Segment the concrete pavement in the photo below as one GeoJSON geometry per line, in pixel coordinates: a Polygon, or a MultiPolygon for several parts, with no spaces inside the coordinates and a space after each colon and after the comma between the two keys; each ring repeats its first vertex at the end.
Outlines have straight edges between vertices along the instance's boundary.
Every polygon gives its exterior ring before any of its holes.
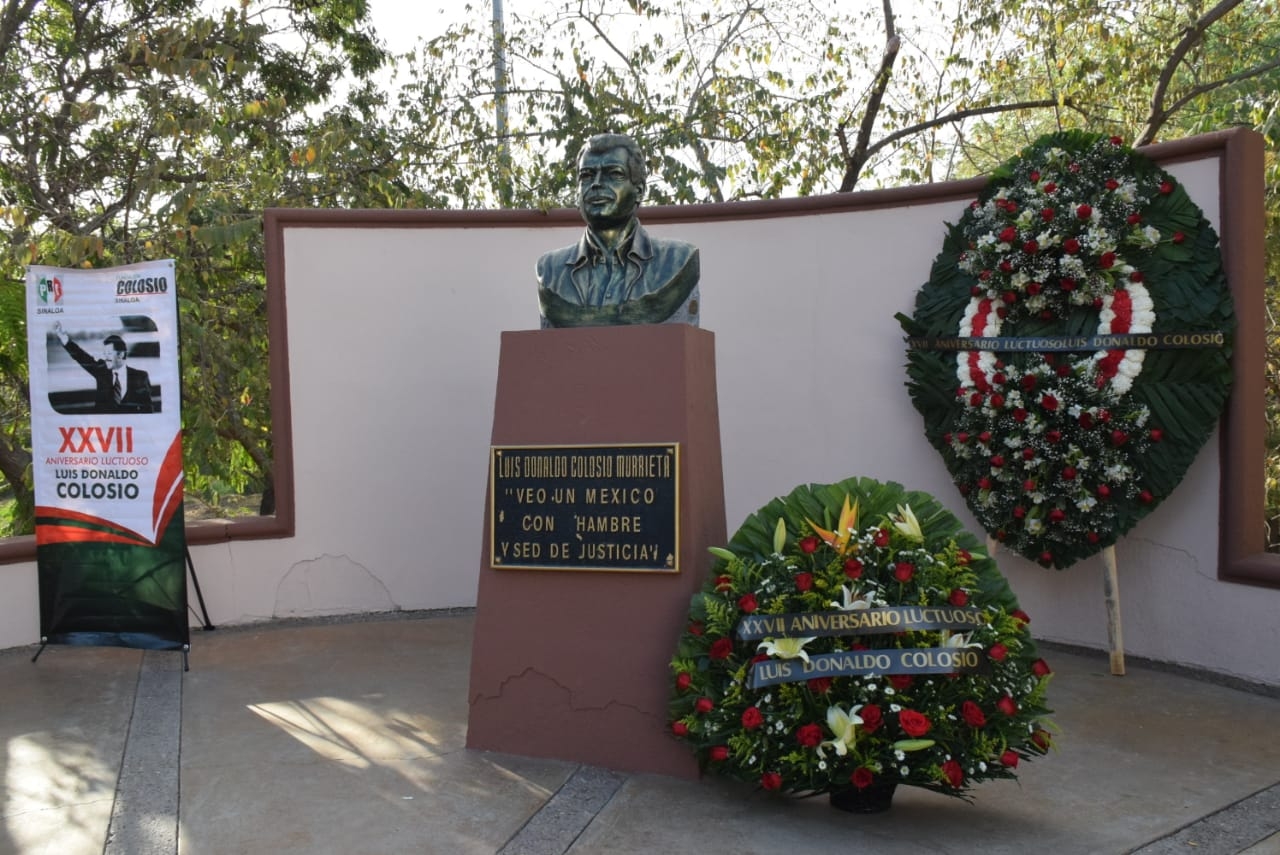
{"type": "Polygon", "coordinates": [[[972,805],[913,788],[900,789],[888,814],[861,816],[835,811],[823,799],[782,799],[721,778],[687,781],[465,749],[472,614],[465,612],[406,614],[326,622],[269,624],[194,633],[189,672],[183,673],[179,654],[104,648],[49,647],[33,665],[32,649],[0,652],[0,855],[346,855],[400,853],[563,855],[833,853],[1171,853],[1280,855],[1280,696],[1130,662],[1127,676],[1112,677],[1104,654],[1043,650],[1056,672],[1049,696],[1059,733],[1056,753],[1021,766],[1019,780],[979,784],[972,805]]]}

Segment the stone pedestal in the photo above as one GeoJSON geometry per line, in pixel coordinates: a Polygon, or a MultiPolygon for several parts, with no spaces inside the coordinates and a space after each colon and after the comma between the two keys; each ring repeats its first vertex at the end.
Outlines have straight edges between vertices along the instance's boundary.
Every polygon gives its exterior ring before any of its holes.
{"type": "Polygon", "coordinates": [[[679,443],[678,573],[493,569],[489,534],[492,503],[487,500],[471,670],[467,745],[471,748],[562,759],[625,771],[696,777],[697,768],[690,748],[671,737],[665,712],[670,684],[668,664],[687,617],[690,597],[700,589],[711,560],[706,548],[726,541],[713,334],[681,324],[503,332],[492,436],[493,446],[679,443]]]}

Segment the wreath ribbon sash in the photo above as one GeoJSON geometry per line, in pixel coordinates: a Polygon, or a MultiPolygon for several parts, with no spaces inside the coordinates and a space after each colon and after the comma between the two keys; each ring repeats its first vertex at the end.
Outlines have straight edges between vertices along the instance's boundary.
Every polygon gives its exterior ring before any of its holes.
{"type": "Polygon", "coordinates": [[[910,350],[949,351],[1038,352],[1076,352],[1119,349],[1181,349],[1226,346],[1226,335],[1220,331],[1189,333],[1125,334],[1082,336],[995,336],[906,337],[906,341],[910,350]]]}

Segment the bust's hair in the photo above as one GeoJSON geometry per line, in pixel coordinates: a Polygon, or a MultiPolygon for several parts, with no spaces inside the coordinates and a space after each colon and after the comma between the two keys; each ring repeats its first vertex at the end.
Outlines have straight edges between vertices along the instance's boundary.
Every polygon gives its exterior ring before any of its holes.
{"type": "Polygon", "coordinates": [[[598,154],[622,147],[627,153],[629,175],[633,184],[643,191],[647,178],[647,169],[644,156],[637,142],[628,135],[613,133],[601,133],[588,138],[579,157],[588,152],[598,154]]]}
{"type": "Polygon", "coordinates": [[[124,353],[128,350],[125,342],[119,335],[112,334],[103,339],[103,344],[111,346],[116,352],[124,353]]]}

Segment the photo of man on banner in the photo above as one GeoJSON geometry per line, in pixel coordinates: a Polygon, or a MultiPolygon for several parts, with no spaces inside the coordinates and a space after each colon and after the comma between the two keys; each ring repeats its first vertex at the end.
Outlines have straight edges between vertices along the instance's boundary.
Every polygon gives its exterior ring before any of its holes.
{"type": "Polygon", "coordinates": [[[96,381],[92,413],[150,413],[158,411],[147,372],[126,365],[128,347],[121,335],[111,334],[102,339],[102,358],[96,359],[70,338],[59,321],[54,324],[53,333],[68,355],[96,381]]]}

